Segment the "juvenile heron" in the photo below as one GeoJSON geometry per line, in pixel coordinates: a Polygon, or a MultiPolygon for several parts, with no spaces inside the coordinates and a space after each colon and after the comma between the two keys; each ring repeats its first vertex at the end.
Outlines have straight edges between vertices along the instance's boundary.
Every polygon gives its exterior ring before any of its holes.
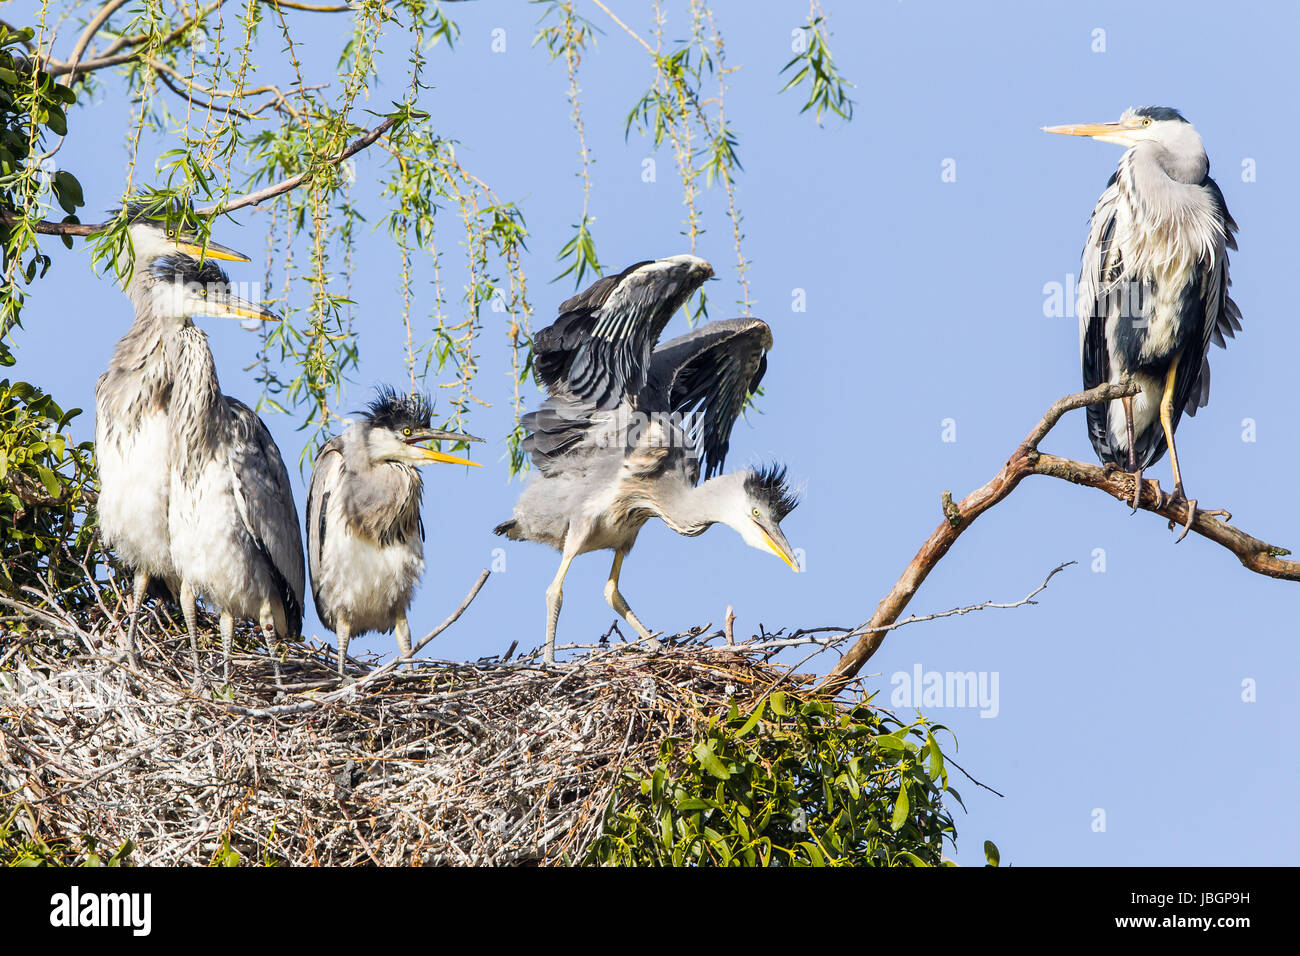
{"type": "Polygon", "coordinates": [[[524,443],[539,473],[518,499],[513,518],[494,529],[498,535],[548,544],[562,552],[559,570],[547,591],[546,662],[553,663],[556,627],[562,603],[564,578],[575,556],[598,549],[615,551],[604,593],[607,602],[651,648],[660,646],[619,592],[621,566],[645,522],[656,516],[681,535],[697,536],[719,521],[732,526],[750,546],[773,552],[797,572],[799,566],[779,524],[797,503],[779,467],[715,475],[723,465],[733,424],[764,373],[772,332],[764,322],[751,318],[712,322],[659,346],[658,337],[673,315],[713,270],[703,259],[685,255],[633,265],[617,276],[605,277],[561,305],[559,319],[534,337],[535,370],[550,398],[522,420],[530,433],[524,443]]]}
{"type": "Polygon", "coordinates": [[[1199,133],[1178,111],[1160,106],[1126,110],[1118,122],[1047,127],[1046,132],[1089,137],[1127,148],[1091,216],[1088,237],[1083,251],[1078,302],[1082,370],[1085,389],[1131,376],[1142,388],[1136,396],[1086,409],[1090,438],[1100,461],[1135,473],[1133,510],[1140,502],[1142,472],[1169,451],[1175,485],[1173,497],[1188,502],[1188,521],[1177,541],[1185,537],[1195,518],[1196,501],[1186,499],[1174,436],[1183,412],[1191,416],[1208,403],[1210,378],[1207,354],[1211,341],[1221,347],[1241,328],[1240,312],[1228,294],[1228,249],[1236,249],[1235,226],[1218,185],[1208,176],[1209,162],[1199,133]]]}
{"type": "Polygon", "coordinates": [[[363,414],[340,435],[327,442],[316,458],[306,506],[306,521],[310,578],[318,616],[338,638],[338,672],[342,678],[349,639],[373,631],[394,631],[403,657],[412,649],[406,613],[424,569],[423,546],[424,528],[420,513],[423,483],[417,467],[437,462],[476,466],[480,464],[419,445],[427,441],[479,442],[476,436],[430,428],[431,406],[425,395],[400,396],[391,388],[382,388],[363,414]]]}
{"type": "MultiPolygon", "coordinates": [[[[129,231],[135,262],[125,290],[135,308],[135,321],[116,345],[107,370],[99,377],[96,387],[95,446],[100,489],[97,510],[102,539],[134,573],[133,599],[126,640],[127,655],[134,657],[134,635],[139,609],[153,579],[159,580],[175,595],[180,584],[172,561],[168,529],[169,453],[167,422],[173,375],[163,343],[178,326],[173,291],[176,279],[173,257],[182,254],[198,256],[204,251],[192,234],[168,232],[164,222],[149,218],[140,207],[128,207],[129,231]]],[[[207,244],[206,258],[248,262],[247,257],[215,243],[207,244]]]]}
{"type": "Polygon", "coordinates": [[[219,610],[225,678],[229,679],[234,617],[257,619],[274,661],[274,638],[289,639],[301,631],[304,570],[301,537],[289,477],[274,441],[259,417],[247,405],[222,393],[205,333],[193,325],[190,315],[275,320],[277,315],[232,294],[226,274],[211,262],[201,264],[187,255],[171,258],[172,333],[165,341],[173,379],[168,428],[171,455],[168,512],[168,526],[174,571],[180,582],[180,601],[193,648],[197,642],[196,598],[202,596],[219,610]]]}

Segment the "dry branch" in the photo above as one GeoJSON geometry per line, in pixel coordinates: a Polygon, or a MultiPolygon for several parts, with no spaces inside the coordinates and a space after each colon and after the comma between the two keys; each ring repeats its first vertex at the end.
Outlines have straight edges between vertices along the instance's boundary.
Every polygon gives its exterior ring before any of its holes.
{"type": "MultiPolygon", "coordinates": [[[[845,688],[875,652],[933,568],[974,520],[1011,494],[1023,478],[1032,475],[1046,475],[1103,491],[1120,501],[1132,501],[1134,490],[1132,474],[1042,453],[1037,447],[1066,412],[1136,394],[1140,386],[1130,382],[1104,385],[1057,400],[992,479],[954,505],[945,492],[945,519],[930,535],[867,623],[857,630],[863,634],[817,689],[821,693],[834,696],[845,688]]],[[[1300,581],[1300,562],[1281,559],[1291,552],[1251,536],[1212,514],[1198,510],[1191,530],[1231,551],[1249,571],[1281,579],[1300,581]]],[[[1178,525],[1187,524],[1188,503],[1173,500],[1161,492],[1157,480],[1143,480],[1139,506],[1178,525]]]]}

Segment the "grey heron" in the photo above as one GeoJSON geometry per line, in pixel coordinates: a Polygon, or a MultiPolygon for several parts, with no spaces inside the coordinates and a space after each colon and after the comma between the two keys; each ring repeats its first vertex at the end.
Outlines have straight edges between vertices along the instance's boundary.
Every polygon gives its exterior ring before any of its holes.
{"type": "Polygon", "coordinates": [[[1082,260],[1078,299],[1081,362],[1085,389],[1131,376],[1142,388],[1134,397],[1087,408],[1089,436],[1100,461],[1135,473],[1133,509],[1140,503],[1143,471],[1170,450],[1175,500],[1187,500],[1187,522],[1177,541],[1185,537],[1196,515],[1196,501],[1186,498],[1174,436],[1183,412],[1191,416],[1208,403],[1210,379],[1207,353],[1212,342],[1221,347],[1241,328],[1239,309],[1229,296],[1228,249],[1236,249],[1235,225],[1217,183],[1208,175],[1209,163],[1200,134],[1178,111],[1163,107],[1129,108],[1117,122],[1046,127],[1047,132],[1088,137],[1127,148],[1092,214],[1082,260]]]}
{"type": "Polygon", "coordinates": [[[103,542],[134,572],[133,598],[126,640],[126,654],[134,658],[134,634],[139,610],[152,580],[160,580],[175,596],[180,584],[172,561],[168,529],[169,451],[167,422],[173,375],[163,343],[176,327],[173,256],[183,254],[235,261],[249,261],[241,254],[212,242],[204,249],[193,234],[169,232],[164,221],[150,217],[142,207],[129,205],[126,211],[133,261],[125,291],[135,308],[135,320],[115,348],[106,371],[96,381],[95,446],[100,490],[97,507],[98,524],[103,542]]]}
{"type": "Polygon", "coordinates": [[[546,663],[554,663],[555,634],[563,597],[563,581],[574,557],[597,549],[615,552],[604,594],[607,603],[633,627],[648,648],[659,644],[630,607],[618,588],[622,566],[644,523],[656,516],[681,535],[697,536],[719,521],[730,526],[751,546],[773,552],[797,572],[796,557],[779,525],[798,501],[785,482],[785,468],[748,469],[720,476],[734,422],[765,372],[772,331],[765,323],[752,317],[711,322],[661,345],[657,340],[672,316],[713,272],[707,261],[682,255],[633,265],[616,276],[605,277],[561,305],[558,319],[534,337],[535,372],[550,397],[522,421],[530,433],[523,443],[539,473],[517,500],[513,517],[494,530],[507,538],[545,543],[562,552],[559,569],[547,591],[546,663]]]}
{"type": "Polygon", "coordinates": [[[476,436],[430,428],[431,406],[426,396],[418,394],[400,396],[390,388],[381,387],[367,409],[340,435],[325,443],[316,458],[305,508],[310,578],[315,604],[321,621],[338,635],[338,674],[342,678],[349,639],[373,631],[394,631],[403,657],[412,650],[406,613],[424,569],[424,527],[420,512],[424,484],[417,467],[437,462],[479,467],[478,463],[420,445],[427,441],[480,442],[476,436]]]}
{"type": "Polygon", "coordinates": [[[256,304],[234,296],[225,273],[214,264],[179,255],[169,258],[173,332],[164,340],[173,381],[167,425],[170,456],[168,499],[168,529],[174,573],[180,582],[180,602],[193,648],[197,643],[196,598],[203,597],[219,610],[225,676],[228,681],[235,617],[257,620],[275,661],[274,636],[286,639],[301,633],[304,580],[302,541],[288,473],[271,435],[258,416],[245,404],[222,393],[206,334],[192,323],[191,315],[275,320],[280,317],[256,304]]]}

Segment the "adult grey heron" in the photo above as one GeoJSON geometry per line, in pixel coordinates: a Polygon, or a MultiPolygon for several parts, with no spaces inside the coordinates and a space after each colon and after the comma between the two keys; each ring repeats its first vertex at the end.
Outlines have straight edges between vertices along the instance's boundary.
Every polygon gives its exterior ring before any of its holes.
{"type": "Polygon", "coordinates": [[[1046,127],[1047,132],[1088,137],[1127,148],[1092,214],[1082,260],[1078,299],[1081,358],[1085,389],[1131,377],[1142,387],[1136,396],[1087,409],[1089,436],[1100,461],[1135,473],[1133,509],[1140,503],[1143,470],[1159,461],[1168,447],[1175,485],[1172,497],[1188,502],[1187,523],[1177,541],[1185,537],[1196,515],[1196,501],[1186,498],[1174,436],[1183,412],[1191,416],[1208,403],[1210,378],[1207,354],[1211,342],[1221,346],[1241,328],[1239,309],[1229,296],[1228,249],[1236,249],[1236,225],[1213,178],[1200,134],[1178,111],[1163,106],[1128,109],[1117,122],[1046,127]]]}
{"type": "Polygon", "coordinates": [[[192,315],[273,320],[279,316],[233,294],[227,277],[217,265],[181,255],[170,258],[172,312],[173,332],[164,340],[174,380],[167,423],[171,459],[168,498],[168,528],[174,572],[180,581],[180,601],[193,648],[197,642],[196,597],[203,597],[219,610],[225,676],[228,681],[235,616],[257,620],[275,661],[274,638],[289,638],[301,632],[304,568],[301,536],[288,473],[268,429],[247,405],[222,393],[205,333],[190,321],[192,315]]]}
{"type": "Polygon", "coordinates": [[[100,489],[96,513],[102,539],[134,573],[132,605],[126,639],[126,654],[134,658],[134,637],[139,609],[153,579],[162,582],[175,595],[180,584],[172,561],[168,529],[169,449],[167,421],[173,376],[163,342],[177,328],[174,255],[184,254],[235,261],[248,261],[244,255],[212,242],[204,250],[192,233],[169,232],[164,221],[149,216],[142,206],[128,206],[126,213],[133,260],[125,291],[135,308],[135,320],[115,348],[106,371],[99,377],[96,387],[95,445],[100,489]]]}
{"type": "Polygon", "coordinates": [[[392,388],[381,387],[367,409],[340,435],[326,443],[316,458],[305,509],[311,589],[320,620],[338,635],[338,675],[343,676],[349,638],[373,631],[394,631],[403,657],[412,649],[406,613],[424,569],[424,527],[420,513],[423,483],[417,467],[437,462],[481,467],[478,463],[420,445],[427,441],[480,442],[476,436],[430,428],[431,407],[427,397],[419,394],[399,396],[392,388]]]}
{"type": "Polygon", "coordinates": [[[652,649],[659,644],[619,593],[620,570],[644,523],[656,516],[681,535],[697,536],[719,521],[730,526],[751,546],[773,552],[797,572],[796,558],[779,524],[798,502],[786,484],[784,468],[751,469],[720,475],[734,422],[765,372],[772,331],[762,320],[748,318],[714,321],[659,346],[658,338],[673,315],[713,271],[707,261],[683,255],[631,266],[618,275],[605,277],[561,305],[558,320],[535,335],[535,374],[550,396],[522,421],[530,433],[523,443],[539,473],[517,500],[513,517],[494,530],[507,538],[545,543],[562,551],[561,565],[547,592],[546,663],[554,663],[555,637],[566,573],[576,555],[596,550],[614,550],[613,562],[604,591],[606,601],[652,649]]]}

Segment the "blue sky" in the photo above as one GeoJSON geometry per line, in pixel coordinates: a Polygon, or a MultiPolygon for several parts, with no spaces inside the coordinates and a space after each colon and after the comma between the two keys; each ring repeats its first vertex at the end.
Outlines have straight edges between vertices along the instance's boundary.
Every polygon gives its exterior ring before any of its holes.
{"type": "MultiPolygon", "coordinates": [[[[960,497],[990,478],[1051,401],[1080,387],[1075,318],[1044,316],[1045,287],[1076,272],[1088,214],[1121,154],[1116,146],[1043,135],[1041,125],[1114,119],[1129,105],[1174,105],[1198,126],[1241,235],[1231,274],[1246,328],[1225,352],[1214,349],[1212,403],[1178,433],[1187,489],[1206,507],[1228,507],[1241,527],[1278,545],[1300,544],[1300,517],[1289,503],[1298,461],[1293,366],[1300,339],[1287,297],[1296,258],[1294,155],[1299,148],[1291,67],[1297,12],[1287,5],[1104,4],[826,3],[837,61],[856,86],[857,118],[817,128],[777,77],[804,6],[714,3],[737,76],[726,101],[744,169],[738,181],[757,308],[775,331],[761,412],[733,432],[731,467],[778,457],[806,487],[805,501],[784,523],[790,542],[806,551],[808,574],[796,576],[722,526],[692,541],[650,524],[624,568],[623,593],[650,627],[674,631],[721,618],[731,603],[743,629],[862,623],[939,520],[941,491],[960,497]],[[792,310],[796,290],[805,290],[806,312],[792,310]]],[[[1002,798],[955,777],[969,813],[957,812],[960,863],[981,864],[984,839],[999,843],[1004,864],[1283,864],[1300,851],[1300,772],[1292,730],[1300,721],[1295,586],[1247,573],[1229,553],[1194,535],[1176,547],[1164,524],[1093,491],[1033,478],[964,534],[913,601],[914,614],[1025,596],[1057,563],[1076,560],[1032,606],[911,626],[889,637],[866,669],[887,706],[897,673],[973,671],[998,678],[997,716],[969,707],[924,708],[958,735],[956,759],[1002,798]]],[[[530,46],[537,9],[519,3],[453,5],[462,40],[431,57],[431,89],[420,102],[469,167],[524,209],[531,235],[525,263],[540,328],[573,286],[546,282],[582,203],[562,66],[530,46]],[[506,52],[491,52],[491,30],[506,29],[506,52]]],[[[430,469],[425,500],[428,572],[411,617],[417,637],[444,618],[501,546],[506,563],[461,621],[430,648],[441,658],[468,659],[543,640],[545,591],[559,556],[545,548],[492,537],[519,492],[502,464],[510,391],[499,325],[484,336],[481,389],[498,402],[468,426],[489,441],[485,469],[430,469]]],[[[623,136],[624,117],[651,78],[642,52],[593,5],[580,5],[607,33],[582,65],[586,129],[595,160],[592,202],[599,253],[608,268],[687,251],[670,154],[660,152],[658,182],[641,181],[649,142],[623,136]]],[[[19,339],[17,374],[48,385],[63,403],[93,409],[93,383],[131,317],[127,300],[88,270],[88,254],[51,244],[53,278],[36,285],[19,339]]],[[[357,408],[377,381],[402,382],[402,339],[392,246],[378,233],[366,240],[356,276],[363,360],[343,407],[357,408]]],[[[128,103],[111,92],[75,114],[60,162],[81,178],[92,215],[115,204],[123,181],[128,103]]],[[[600,595],[609,560],[599,553],[576,560],[567,582],[560,640],[594,639],[615,619],[600,595]]],[[[259,391],[247,372],[257,340],[233,323],[205,321],[226,392],[254,401],[259,391]]],[[[714,262],[713,317],[737,296],[729,229],[715,194],[699,253],[714,262]]],[[[310,71],[330,76],[341,27],[300,17],[310,71]]],[[[1072,413],[1043,445],[1051,452],[1094,461],[1080,413],[1072,413]]],[[[213,231],[236,249],[261,250],[264,219],[252,213],[213,231]]],[[[373,109],[401,97],[405,53],[395,52],[373,109]]],[[[303,441],[286,417],[266,418],[290,462],[303,441]]],[[[613,5],[638,31],[649,28],[642,4],[613,5]]],[[[352,647],[391,653],[392,637],[368,636],[352,647]]],[[[668,36],[683,36],[687,20],[673,4],[668,36]]],[[[1171,488],[1167,459],[1148,474],[1171,488]]],[[[358,159],[363,195],[370,160],[358,159]]],[[[75,423],[89,437],[92,414],[75,423]]]]}

